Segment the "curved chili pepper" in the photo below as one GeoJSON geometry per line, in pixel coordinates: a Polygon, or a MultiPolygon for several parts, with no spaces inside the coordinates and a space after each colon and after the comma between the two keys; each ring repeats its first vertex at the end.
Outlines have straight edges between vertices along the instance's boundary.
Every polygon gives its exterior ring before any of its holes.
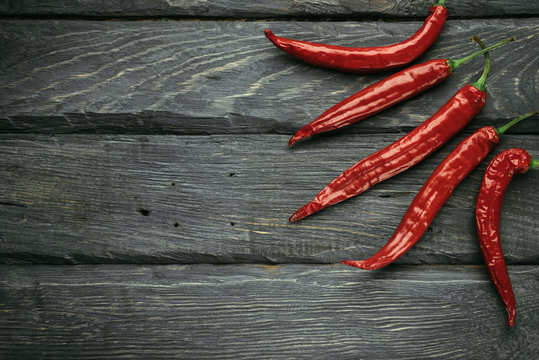
{"type": "Polygon", "coordinates": [[[507,188],[513,176],[518,173],[526,173],[529,168],[539,166],[539,163],[532,160],[528,152],[519,148],[505,150],[497,155],[490,163],[485,172],[476,203],[476,222],[479,242],[484,260],[491,278],[505,305],[508,316],[508,323],[511,328],[514,324],[516,313],[516,304],[502,249],[499,232],[500,215],[504,196],[507,188]]]}
{"type": "Polygon", "coordinates": [[[499,233],[499,224],[501,208],[504,194],[511,179],[516,173],[523,173],[529,168],[530,156],[526,151],[521,149],[509,149],[496,156],[489,165],[485,173],[476,204],[476,223],[482,254],[490,276],[505,305],[508,316],[508,325],[513,327],[516,314],[516,302],[504,258],[499,233]]]}
{"type": "Polygon", "coordinates": [[[402,42],[392,45],[376,47],[346,47],[322,44],[290,39],[276,36],[268,29],[264,30],[266,37],[277,47],[292,56],[316,66],[335,69],[346,72],[359,73],[372,73],[397,68],[409,63],[417,58],[429,48],[438,39],[448,15],[448,11],[444,5],[444,0],[440,0],[436,5],[430,7],[430,14],[426,19],[423,25],[413,36],[402,42]]]}
{"type": "Polygon", "coordinates": [[[481,128],[465,139],[448,155],[427,180],[412,202],[395,232],[389,241],[375,254],[366,260],[354,261],[340,261],[344,264],[368,270],[378,269],[391,263],[408,251],[422,236],[438,212],[460,182],[469,175],[474,168],[479,165],[482,161],[499,142],[501,134],[511,126],[536,113],[529,113],[516,119],[506,126],[496,129],[490,126],[481,128]]]}
{"type": "Polygon", "coordinates": [[[490,70],[490,57],[486,51],[485,56],[485,69],[480,79],[475,83],[464,86],[444,105],[430,118],[413,130],[392,144],[365,158],[346,170],[319,192],[313,200],[296,211],[290,218],[291,222],[299,220],[326,207],[330,206],[361,193],[379,182],[389,178],[415,165],[441,147],[468,124],[482,109],[486,100],[485,84],[490,70]]]}
{"type": "Polygon", "coordinates": [[[365,88],[331,107],[314,120],[297,131],[289,141],[289,147],[298,141],[317,134],[346,126],[366,118],[423,92],[447,79],[455,69],[465,62],[485,52],[503,45],[515,39],[511,38],[458,60],[446,59],[438,59],[429,61],[409,67],[365,88]]]}

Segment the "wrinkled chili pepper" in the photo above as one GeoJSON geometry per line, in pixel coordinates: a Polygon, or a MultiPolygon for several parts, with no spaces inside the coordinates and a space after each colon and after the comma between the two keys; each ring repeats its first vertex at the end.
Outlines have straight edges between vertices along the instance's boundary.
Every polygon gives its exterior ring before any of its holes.
{"type": "Polygon", "coordinates": [[[499,231],[500,215],[504,196],[507,188],[513,176],[518,173],[526,173],[530,168],[539,166],[539,162],[532,160],[528,152],[519,148],[514,148],[503,151],[490,162],[485,172],[476,203],[476,222],[480,248],[490,276],[499,293],[506,308],[509,326],[513,327],[516,314],[516,304],[514,295],[503,254],[499,231]]]}
{"type": "Polygon", "coordinates": [[[536,113],[528,113],[514,120],[505,126],[497,129],[491,126],[481,128],[465,139],[451,152],[435,170],[427,180],[412,202],[395,232],[389,241],[375,254],[366,260],[352,261],[340,261],[344,264],[368,270],[378,269],[391,263],[408,251],[422,236],[438,212],[460,182],[469,175],[476,166],[481,163],[494,147],[499,143],[500,137],[506,130],[523,119],[536,113]]]}
{"type": "Polygon", "coordinates": [[[290,217],[289,222],[297,221],[326,207],[330,206],[361,193],[378,183],[412,167],[441,147],[468,124],[482,109],[486,100],[485,84],[490,70],[490,56],[486,51],[484,72],[479,80],[472,84],[468,84],[462,88],[430,118],[413,130],[392,144],[365,158],[346,170],[320,191],[312,201],[299,209],[290,217]]]}
{"type": "Polygon", "coordinates": [[[264,30],[266,37],[277,47],[288,54],[313,65],[321,67],[330,68],[346,72],[359,73],[370,73],[393,69],[409,63],[417,58],[429,48],[439,37],[448,14],[447,10],[444,4],[444,0],[440,0],[436,5],[430,7],[430,14],[426,19],[423,25],[413,36],[402,42],[393,45],[374,47],[346,47],[315,43],[279,37],[273,34],[269,29],[264,30]]]}
{"type": "Polygon", "coordinates": [[[409,67],[365,88],[331,107],[314,120],[297,131],[289,141],[289,147],[298,141],[326,131],[334,130],[357,122],[421,93],[449,78],[453,71],[463,63],[481,54],[514,40],[514,37],[506,40],[458,60],[446,59],[438,59],[429,61],[409,67]]]}

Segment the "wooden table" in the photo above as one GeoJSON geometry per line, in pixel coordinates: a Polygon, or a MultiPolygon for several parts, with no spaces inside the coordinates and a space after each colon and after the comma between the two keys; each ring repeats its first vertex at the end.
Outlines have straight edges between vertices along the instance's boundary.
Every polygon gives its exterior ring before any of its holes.
{"type": "MultiPolygon", "coordinates": [[[[520,40],[493,51],[486,107],[461,134],[421,164],[372,188],[367,192],[294,224],[286,219],[347,167],[405,134],[433,114],[457,89],[481,76],[482,56],[462,66],[444,83],[414,99],[350,127],[287,148],[288,136],[332,105],[385,76],[344,74],[307,65],[277,50],[262,34],[268,26],[278,35],[341,45],[376,45],[394,43],[409,37],[421,24],[432,1],[301,1],[246,2],[236,1],[16,1],[0,1],[0,358],[5,359],[159,359],[348,358],[352,359],[539,358],[539,208],[539,170],[514,179],[504,201],[501,235],[517,302],[516,327],[507,327],[505,310],[483,264],[474,227],[474,203],[487,160],[460,185],[416,246],[392,265],[377,271],[364,271],[339,264],[339,260],[369,257],[389,239],[414,196],[435,167],[464,137],[483,125],[502,125],[518,115],[538,108],[539,2],[526,0],[498,1],[446,1],[451,15],[438,42],[417,62],[444,57],[459,58],[479,49],[467,38],[478,34],[488,45],[513,35],[520,40]]],[[[535,117],[510,130],[488,160],[505,148],[522,146],[539,159],[539,123],[535,117]]]]}

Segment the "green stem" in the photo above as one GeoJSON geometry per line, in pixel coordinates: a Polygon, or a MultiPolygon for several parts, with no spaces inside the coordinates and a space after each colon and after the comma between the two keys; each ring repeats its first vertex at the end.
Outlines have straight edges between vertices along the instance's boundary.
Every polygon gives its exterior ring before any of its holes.
{"type": "Polygon", "coordinates": [[[532,159],[531,160],[529,168],[531,169],[532,168],[538,168],[539,166],[539,161],[532,159]]]}
{"type": "MultiPolygon", "coordinates": [[[[484,70],[482,75],[475,83],[471,83],[471,85],[475,87],[479,90],[484,92],[485,91],[485,87],[486,81],[490,71],[491,63],[490,55],[487,51],[485,54],[484,52],[485,61],[484,70]]],[[[474,36],[470,39],[474,41],[475,41],[480,45],[482,49],[485,49],[485,46],[478,36],[474,36]]]]}
{"type": "Polygon", "coordinates": [[[538,111],[530,112],[522,115],[513,120],[507,124],[503,126],[496,129],[497,133],[500,135],[504,133],[510,128],[521,121],[522,120],[534,115],[539,114],[539,109],[538,111]]]}
{"type": "Polygon", "coordinates": [[[510,38],[498,43],[471,54],[463,58],[455,60],[450,59],[446,59],[451,73],[458,67],[465,62],[466,62],[475,57],[485,53],[491,50],[506,44],[507,43],[516,40],[514,37],[510,38]]]}
{"type": "Polygon", "coordinates": [[[432,6],[444,6],[445,8],[444,0],[439,0],[438,3],[437,3],[432,6]]]}

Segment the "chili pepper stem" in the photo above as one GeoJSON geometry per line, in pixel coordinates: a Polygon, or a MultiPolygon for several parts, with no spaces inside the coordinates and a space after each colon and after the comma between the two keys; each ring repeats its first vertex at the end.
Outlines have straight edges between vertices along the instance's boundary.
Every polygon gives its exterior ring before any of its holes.
{"type": "Polygon", "coordinates": [[[530,170],[532,168],[538,168],[539,166],[539,161],[534,159],[531,159],[530,166],[529,165],[530,170]]]}
{"type": "Polygon", "coordinates": [[[434,5],[432,6],[444,6],[445,8],[445,0],[439,0],[438,3],[437,3],[434,5]]]}
{"type": "MultiPolygon", "coordinates": [[[[488,52],[484,53],[485,58],[485,62],[484,69],[482,76],[476,82],[471,84],[473,86],[482,91],[485,91],[485,85],[490,71],[491,63],[490,56],[488,52]]],[[[485,46],[478,36],[474,36],[470,38],[470,40],[475,41],[480,45],[482,49],[483,49],[487,48],[485,46]]]]}
{"type": "Polygon", "coordinates": [[[504,133],[510,128],[521,121],[522,120],[537,114],[539,114],[539,109],[538,111],[530,112],[522,115],[513,120],[507,124],[503,126],[496,129],[499,135],[503,134],[504,133]]]}
{"type": "Polygon", "coordinates": [[[458,67],[462,64],[470,60],[475,57],[485,53],[496,48],[506,44],[517,39],[514,37],[512,37],[505,40],[485,48],[481,50],[471,54],[463,58],[455,60],[451,59],[447,59],[447,62],[450,68],[451,73],[458,67]]]}

